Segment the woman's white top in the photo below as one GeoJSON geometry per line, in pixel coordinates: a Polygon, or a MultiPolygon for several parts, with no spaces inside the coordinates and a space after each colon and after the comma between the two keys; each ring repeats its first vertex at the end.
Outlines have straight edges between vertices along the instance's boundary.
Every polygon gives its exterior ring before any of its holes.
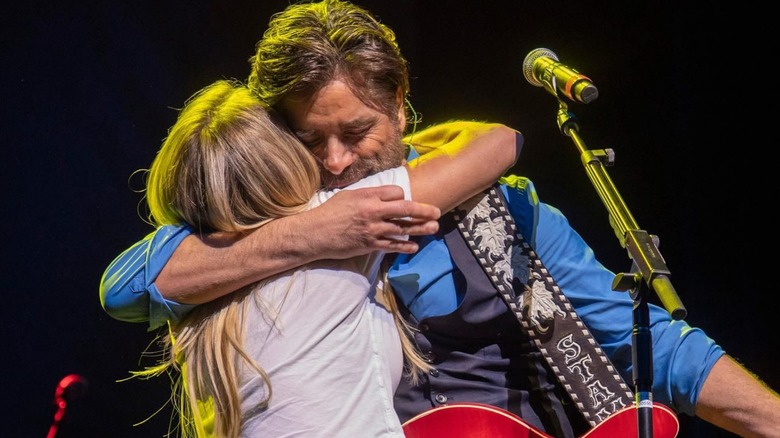
{"type": "MultiPolygon", "coordinates": [[[[384,253],[378,251],[367,255],[340,260],[321,260],[275,276],[254,292],[245,323],[245,349],[270,376],[272,395],[268,408],[256,410],[257,403],[265,397],[268,389],[254,369],[244,367],[240,377],[240,390],[244,422],[242,438],[319,437],[404,437],[401,424],[393,408],[393,395],[402,375],[403,361],[400,340],[391,312],[375,300],[377,272],[384,253]]],[[[410,184],[407,169],[399,167],[370,176],[344,189],[393,184],[403,188],[406,199],[410,199],[410,184]]],[[[312,207],[319,205],[335,194],[336,190],[318,193],[312,201],[312,207]]]]}

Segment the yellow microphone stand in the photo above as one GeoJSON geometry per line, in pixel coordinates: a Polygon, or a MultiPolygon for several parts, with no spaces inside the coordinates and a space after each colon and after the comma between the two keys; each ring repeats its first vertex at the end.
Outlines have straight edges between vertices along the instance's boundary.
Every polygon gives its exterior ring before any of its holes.
{"type": "Polygon", "coordinates": [[[611,288],[616,291],[629,292],[634,302],[633,321],[632,356],[639,438],[651,438],[653,425],[652,417],[653,407],[652,393],[653,373],[652,338],[649,326],[650,319],[647,298],[650,291],[654,291],[663,305],[675,320],[683,319],[687,312],[670,281],[670,272],[658,249],[658,238],[640,229],[604,167],[614,165],[614,151],[610,149],[589,150],[580,135],[578,122],[558,95],[555,83],[544,83],[545,88],[557,97],[559,104],[557,119],[558,127],[564,135],[571,138],[579,152],[587,174],[602,201],[609,213],[609,221],[622,247],[626,249],[632,264],[630,272],[617,274],[611,288]]]}

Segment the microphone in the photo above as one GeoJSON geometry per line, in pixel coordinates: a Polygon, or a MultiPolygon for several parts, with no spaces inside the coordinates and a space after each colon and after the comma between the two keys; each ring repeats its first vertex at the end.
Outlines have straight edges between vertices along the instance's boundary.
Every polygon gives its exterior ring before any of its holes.
{"type": "Polygon", "coordinates": [[[532,86],[543,87],[556,96],[561,93],[571,100],[587,104],[598,98],[598,91],[589,78],[559,62],[557,55],[549,49],[543,48],[537,48],[528,53],[523,62],[523,75],[532,86]]]}

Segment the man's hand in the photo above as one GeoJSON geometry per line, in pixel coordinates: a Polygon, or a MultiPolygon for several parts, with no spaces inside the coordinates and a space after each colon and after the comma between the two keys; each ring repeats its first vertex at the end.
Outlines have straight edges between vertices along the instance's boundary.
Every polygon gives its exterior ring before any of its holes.
{"type": "Polygon", "coordinates": [[[402,188],[388,185],[379,187],[340,191],[323,204],[309,212],[301,214],[308,222],[312,240],[312,251],[320,255],[314,259],[331,258],[342,259],[379,250],[387,252],[412,253],[418,251],[418,245],[414,242],[398,237],[403,235],[416,236],[434,234],[438,229],[439,225],[437,221],[441,215],[440,209],[431,205],[404,200],[402,188]]]}

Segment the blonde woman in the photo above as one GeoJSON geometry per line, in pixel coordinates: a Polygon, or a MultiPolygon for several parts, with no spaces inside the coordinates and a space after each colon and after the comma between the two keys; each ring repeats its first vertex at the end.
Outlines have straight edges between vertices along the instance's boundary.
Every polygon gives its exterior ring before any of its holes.
{"type": "MultiPolygon", "coordinates": [[[[341,260],[316,261],[272,277],[197,307],[179,322],[171,322],[169,334],[162,341],[167,353],[160,365],[138,373],[146,377],[174,369],[181,370],[181,381],[175,386],[183,436],[255,437],[300,436],[382,436],[403,437],[402,428],[393,407],[393,393],[403,374],[403,353],[408,359],[407,375],[412,380],[428,367],[414,349],[396,309],[393,294],[375,287],[383,253],[377,252],[341,260]]],[[[220,80],[194,94],[181,111],[150,168],[146,193],[151,219],[157,226],[185,222],[197,232],[250,232],[272,220],[314,208],[343,189],[321,191],[320,168],[314,156],[243,84],[220,80]]],[[[448,210],[494,183],[515,161],[522,138],[513,130],[496,124],[481,135],[453,142],[459,131],[428,129],[416,134],[422,141],[443,146],[405,165],[402,139],[380,158],[393,167],[350,184],[345,189],[395,184],[410,198],[448,210]]],[[[403,101],[399,98],[399,109],[393,120],[401,131],[406,122],[403,101]]]]}

